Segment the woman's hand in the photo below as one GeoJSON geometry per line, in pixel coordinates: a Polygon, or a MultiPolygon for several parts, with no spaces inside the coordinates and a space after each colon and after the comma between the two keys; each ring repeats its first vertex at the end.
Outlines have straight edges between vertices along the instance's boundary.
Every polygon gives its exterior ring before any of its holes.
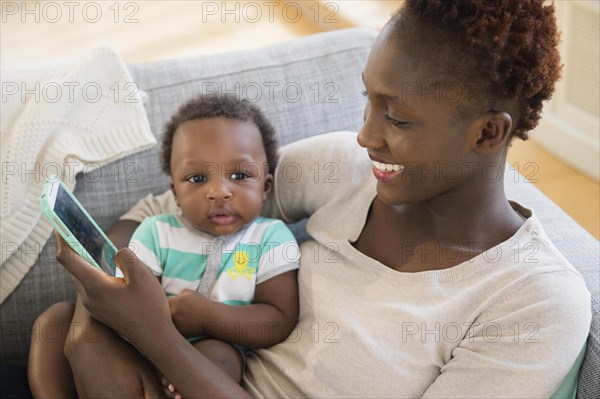
{"type": "Polygon", "coordinates": [[[74,281],[79,295],[83,304],[93,317],[115,330],[120,335],[141,350],[140,346],[145,344],[144,337],[160,334],[174,328],[171,319],[168,302],[162,288],[154,275],[135,255],[132,251],[126,248],[122,249],[117,253],[116,262],[124,274],[124,278],[117,278],[109,276],[87,262],[73,251],[60,235],[56,234],[58,246],[57,253],[57,260],[75,277],[74,281]]]}
{"type": "Polygon", "coordinates": [[[128,249],[121,249],[116,256],[116,262],[124,275],[123,279],[109,276],[91,265],[76,254],[60,236],[56,233],[58,246],[57,251],[57,260],[76,278],[76,287],[83,304],[93,317],[112,328],[120,335],[132,343],[177,389],[177,393],[182,397],[206,398],[223,397],[250,398],[248,394],[230,376],[202,354],[183,338],[172,323],[168,301],[159,282],[150,270],[128,249]]]}

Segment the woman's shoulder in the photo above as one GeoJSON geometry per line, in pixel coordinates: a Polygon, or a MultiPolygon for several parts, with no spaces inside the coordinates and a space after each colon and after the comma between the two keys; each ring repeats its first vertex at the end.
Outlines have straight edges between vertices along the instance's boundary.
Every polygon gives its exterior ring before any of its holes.
{"type": "Polygon", "coordinates": [[[357,133],[349,131],[337,131],[317,135],[305,138],[286,145],[280,149],[281,156],[287,156],[287,154],[296,154],[303,158],[310,157],[314,155],[318,158],[320,153],[322,155],[335,153],[340,154],[355,151],[361,149],[357,142],[357,133]]]}
{"type": "Polygon", "coordinates": [[[498,254],[499,262],[492,262],[493,254],[488,256],[488,266],[493,270],[491,274],[496,281],[499,297],[497,303],[501,308],[505,306],[510,309],[509,304],[527,304],[528,308],[532,309],[538,306],[563,317],[565,321],[569,319],[587,320],[590,315],[590,295],[583,278],[573,265],[563,256],[549,239],[534,212],[520,206],[522,210],[526,210],[529,216],[519,231],[510,239],[498,247],[494,254],[498,254]]]}
{"type": "Polygon", "coordinates": [[[346,198],[363,186],[367,176],[371,173],[370,162],[366,150],[358,145],[355,132],[332,132],[304,139],[288,145],[282,148],[275,178],[275,198],[280,210],[278,216],[287,221],[296,221],[309,216],[337,198],[346,198]]]}
{"type": "Polygon", "coordinates": [[[147,218],[156,215],[168,213],[172,214],[176,213],[177,209],[178,208],[171,189],[170,189],[158,195],[150,194],[141,199],[127,212],[118,219],[123,220],[130,220],[142,223],[147,218]]]}
{"type": "Polygon", "coordinates": [[[281,172],[290,180],[306,178],[315,183],[325,183],[335,181],[340,174],[360,168],[370,163],[366,150],[358,145],[356,132],[341,131],[322,134],[304,139],[287,145],[281,149],[279,167],[281,172]]]}

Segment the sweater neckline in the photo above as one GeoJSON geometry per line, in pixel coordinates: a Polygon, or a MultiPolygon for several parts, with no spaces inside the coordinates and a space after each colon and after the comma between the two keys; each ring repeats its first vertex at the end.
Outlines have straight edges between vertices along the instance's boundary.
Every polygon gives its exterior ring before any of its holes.
{"type": "Polygon", "coordinates": [[[430,270],[418,272],[404,272],[395,270],[364,254],[355,248],[349,240],[345,239],[341,244],[341,250],[350,254],[349,258],[355,258],[362,267],[371,271],[383,278],[404,282],[416,283],[447,282],[466,277],[474,273],[483,272],[487,269],[494,266],[504,255],[512,252],[517,244],[524,242],[529,242],[532,235],[535,235],[534,231],[540,226],[534,214],[524,222],[524,223],[514,235],[505,241],[487,250],[468,260],[449,268],[438,270],[430,270]]]}
{"type": "Polygon", "coordinates": [[[414,283],[443,282],[451,281],[465,277],[491,267],[505,254],[513,250],[521,242],[526,242],[525,237],[531,238],[534,231],[543,229],[533,211],[513,200],[509,200],[511,207],[526,219],[519,229],[510,237],[506,240],[466,261],[446,269],[415,272],[403,272],[395,270],[364,254],[355,248],[351,243],[357,240],[365,226],[368,213],[373,202],[377,195],[375,184],[367,184],[362,188],[366,189],[361,196],[362,201],[356,201],[356,207],[350,211],[360,220],[342,241],[340,250],[350,254],[350,258],[358,258],[360,264],[384,278],[414,283]]]}

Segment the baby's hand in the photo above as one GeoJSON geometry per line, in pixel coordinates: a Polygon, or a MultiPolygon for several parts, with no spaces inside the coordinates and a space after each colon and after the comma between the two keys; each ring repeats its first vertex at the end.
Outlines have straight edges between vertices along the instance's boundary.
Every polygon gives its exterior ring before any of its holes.
{"type": "Polygon", "coordinates": [[[169,305],[173,322],[176,327],[181,334],[186,337],[203,335],[202,326],[205,318],[203,316],[205,307],[211,301],[198,292],[187,289],[184,289],[178,296],[169,298],[169,305]]]}

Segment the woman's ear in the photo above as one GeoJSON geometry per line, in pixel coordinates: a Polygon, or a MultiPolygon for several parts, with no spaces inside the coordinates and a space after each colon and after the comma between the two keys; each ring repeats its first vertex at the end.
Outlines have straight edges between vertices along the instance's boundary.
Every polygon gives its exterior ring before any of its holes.
{"type": "Polygon", "coordinates": [[[477,139],[475,144],[474,151],[481,155],[492,153],[503,147],[507,142],[509,140],[512,129],[512,118],[509,113],[502,111],[489,111],[482,119],[477,139]]]}
{"type": "Polygon", "coordinates": [[[273,175],[268,173],[266,176],[264,184],[263,201],[264,202],[266,201],[270,192],[272,191],[273,187],[274,180],[273,175]]]}

